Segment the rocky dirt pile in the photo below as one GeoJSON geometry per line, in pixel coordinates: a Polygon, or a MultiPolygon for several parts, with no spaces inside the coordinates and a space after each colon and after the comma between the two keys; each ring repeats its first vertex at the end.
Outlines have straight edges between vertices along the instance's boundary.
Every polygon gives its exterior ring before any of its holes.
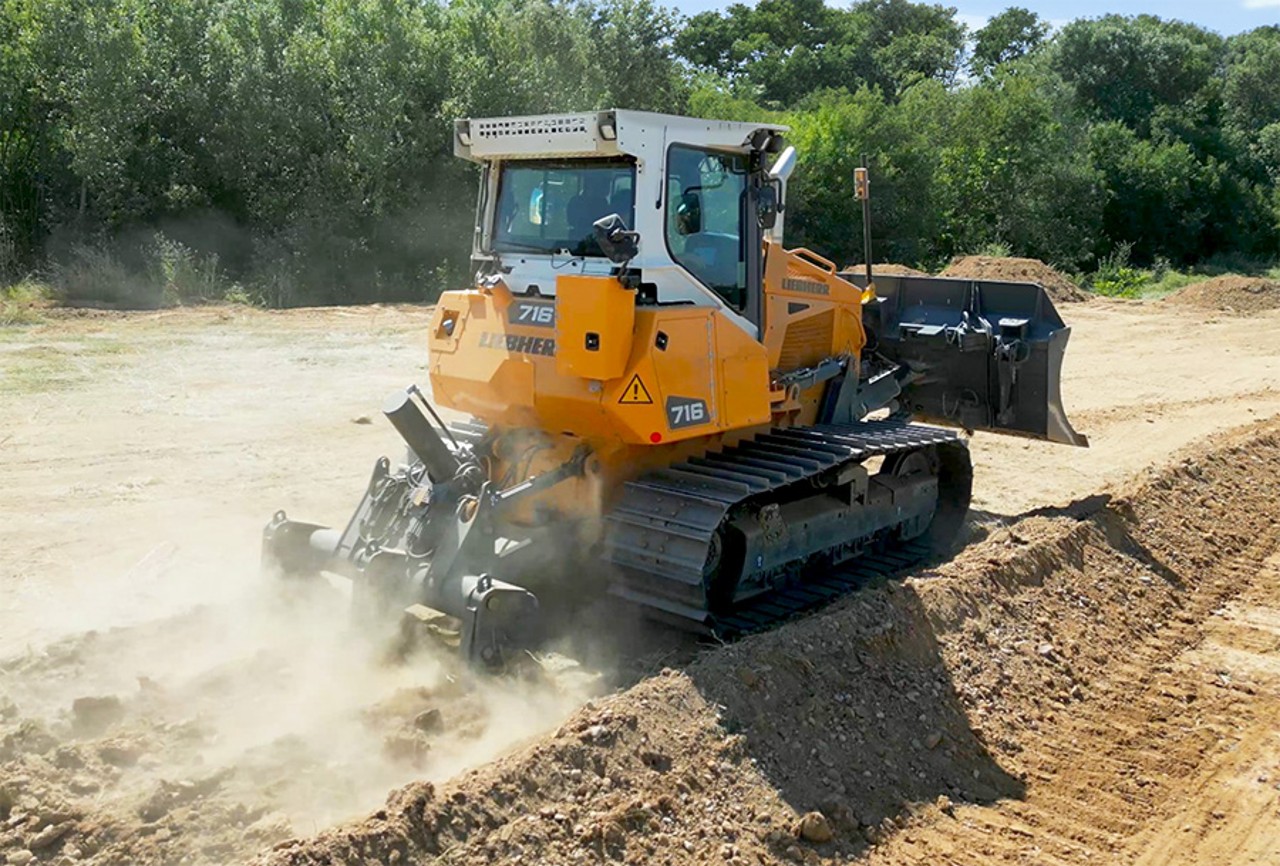
{"type": "Polygon", "coordinates": [[[1089,300],[1090,295],[1065,276],[1045,263],[1035,259],[1011,257],[965,256],[955,258],[940,274],[940,276],[1036,283],[1044,287],[1054,302],[1081,302],[1089,300]]]}
{"type": "MultiPolygon", "coordinates": [[[[1178,622],[1204,616],[1239,587],[1230,565],[1275,543],[1280,512],[1280,424],[1274,421],[1223,437],[1116,491],[1025,518],[997,531],[950,563],[899,583],[872,588],[820,615],[701,656],[683,671],[666,671],[608,699],[586,705],[550,737],[444,785],[415,784],[395,792],[371,818],[303,841],[283,841],[255,862],[263,866],[433,862],[442,855],[455,864],[623,861],[631,863],[835,863],[943,821],[972,804],[1016,801],[1038,777],[1028,749],[1089,707],[1123,697],[1135,649],[1176,639],[1178,622]]],[[[1134,802],[1155,796],[1150,778],[1137,772],[1120,780],[1134,802]]],[[[1030,834],[1015,827],[1010,836],[1017,852],[1027,850],[1030,834]]],[[[1075,840],[1050,834],[1036,844],[1075,845],[1075,840]]],[[[1063,741],[1052,748],[1070,762],[1074,745],[1063,741]]],[[[1159,761],[1158,745],[1141,752],[1159,761]]]]}
{"type": "Polygon", "coordinates": [[[1249,314],[1280,308],[1280,282],[1263,278],[1248,277],[1230,274],[1190,285],[1167,297],[1164,302],[1204,309],[1249,314]]]}
{"type": "MultiPolygon", "coordinates": [[[[873,268],[873,277],[882,275],[893,276],[929,276],[925,272],[904,264],[892,263],[874,263],[873,268]]],[[[842,272],[851,272],[855,275],[865,275],[865,264],[860,263],[846,266],[842,272]]]]}
{"type": "Polygon", "coordinates": [[[206,609],[140,626],[80,635],[0,664],[0,863],[127,865],[239,863],[275,842],[365,813],[384,799],[386,790],[412,779],[446,778],[554,725],[585,699],[589,684],[573,683],[583,691],[560,695],[546,683],[510,682],[499,686],[432,655],[388,663],[349,632],[345,598],[305,603],[291,593],[268,611],[242,604],[206,609]]]}

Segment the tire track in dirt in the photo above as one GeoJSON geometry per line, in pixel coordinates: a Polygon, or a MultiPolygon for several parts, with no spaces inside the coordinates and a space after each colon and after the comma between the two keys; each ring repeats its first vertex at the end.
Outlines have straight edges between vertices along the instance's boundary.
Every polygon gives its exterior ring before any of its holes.
{"type": "Polygon", "coordinates": [[[1236,625],[1248,613],[1280,614],[1280,556],[1258,561],[1280,543],[1272,534],[1218,573],[1222,581],[1198,596],[1157,639],[1142,642],[1108,680],[1095,684],[1096,697],[1083,702],[1046,738],[1028,743],[1018,756],[1019,771],[1028,777],[1026,800],[956,808],[952,820],[922,821],[912,825],[868,862],[965,863],[978,851],[981,863],[1132,863],[1142,865],[1271,863],[1280,840],[1280,735],[1274,722],[1280,712],[1280,629],[1270,620],[1261,631],[1236,625]],[[1212,609],[1233,592],[1232,587],[1246,590],[1225,608],[1212,609]]]}

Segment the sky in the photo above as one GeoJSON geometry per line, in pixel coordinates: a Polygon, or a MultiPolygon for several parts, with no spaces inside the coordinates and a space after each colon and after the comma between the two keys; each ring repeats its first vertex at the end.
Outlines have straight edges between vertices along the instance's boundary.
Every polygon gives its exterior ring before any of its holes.
{"type": "MultiPolygon", "coordinates": [[[[1028,8],[1058,26],[1076,18],[1101,16],[1112,13],[1130,15],[1146,13],[1189,21],[1228,35],[1261,26],[1280,24],[1280,0],[1145,0],[1135,2],[1128,0],[933,0],[942,4],[958,8],[960,19],[972,29],[980,28],[989,17],[1012,5],[1028,8]]],[[[674,6],[687,14],[729,6],[729,0],[667,0],[660,5],[674,6]]],[[[831,5],[847,5],[846,1],[831,5]]]]}

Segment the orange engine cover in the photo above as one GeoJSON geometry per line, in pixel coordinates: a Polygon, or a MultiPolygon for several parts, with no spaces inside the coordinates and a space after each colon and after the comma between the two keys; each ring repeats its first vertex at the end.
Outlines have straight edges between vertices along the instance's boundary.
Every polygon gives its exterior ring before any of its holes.
{"type": "Polygon", "coordinates": [[[673,443],[768,424],[771,417],[768,351],[715,309],[685,305],[636,305],[636,296],[612,276],[560,276],[555,299],[514,297],[503,285],[444,293],[435,309],[430,336],[430,377],[434,399],[441,405],[475,416],[492,425],[536,428],[550,434],[566,433],[600,446],[673,443]]]}

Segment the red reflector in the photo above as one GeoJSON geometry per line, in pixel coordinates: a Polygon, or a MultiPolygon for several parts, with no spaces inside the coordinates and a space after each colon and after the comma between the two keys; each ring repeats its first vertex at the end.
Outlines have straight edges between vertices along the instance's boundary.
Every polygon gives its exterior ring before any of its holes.
{"type": "Polygon", "coordinates": [[[651,434],[649,438],[651,443],[656,444],[660,443],[663,438],[661,433],[656,431],[651,434]]]}

